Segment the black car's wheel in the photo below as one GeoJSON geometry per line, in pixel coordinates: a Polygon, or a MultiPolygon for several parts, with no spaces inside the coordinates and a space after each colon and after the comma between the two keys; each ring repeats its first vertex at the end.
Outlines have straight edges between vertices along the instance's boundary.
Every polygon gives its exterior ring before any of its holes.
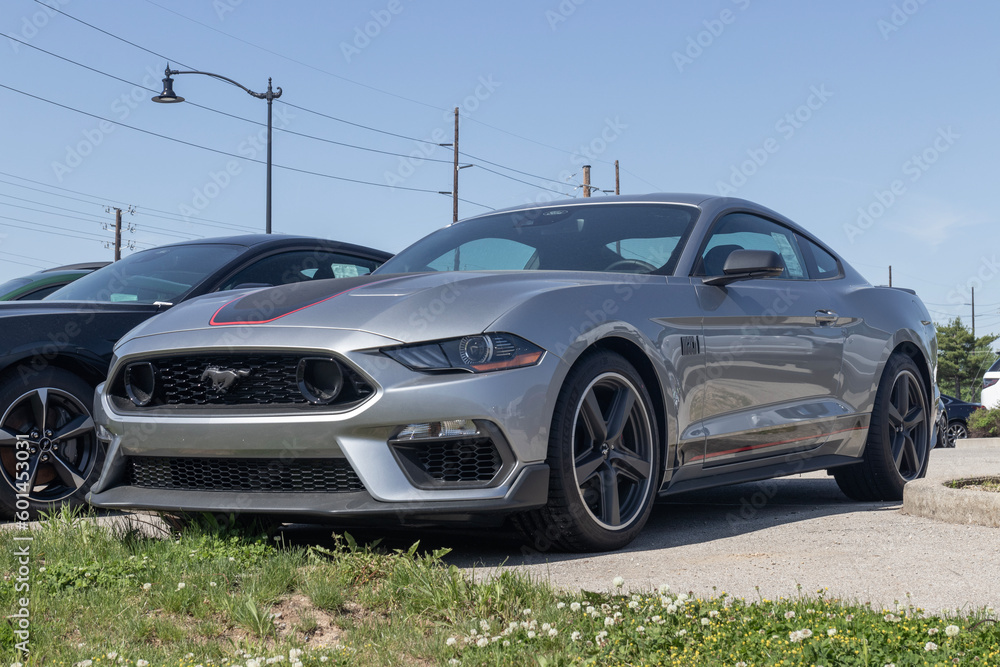
{"type": "Polygon", "coordinates": [[[602,551],[622,548],[636,537],[648,518],[657,490],[660,468],[660,448],[652,402],[639,374],[623,357],[610,352],[600,352],[583,359],[569,374],[557,400],[549,441],[548,460],[551,470],[548,504],[543,509],[517,517],[517,524],[538,549],[556,548],[575,551],[602,551]]]}
{"type": "Polygon", "coordinates": [[[841,490],[851,498],[864,501],[887,500],[902,500],[904,484],[925,475],[929,456],[931,432],[927,397],[919,371],[911,358],[896,353],[888,361],[876,394],[869,431],[862,462],[833,469],[833,474],[841,490]]]}
{"type": "Polygon", "coordinates": [[[959,439],[965,439],[969,437],[968,429],[965,423],[958,420],[954,420],[949,423],[947,429],[947,447],[955,447],[955,441],[959,439]]]}
{"type": "Polygon", "coordinates": [[[94,388],[78,377],[62,369],[50,368],[22,381],[18,376],[9,376],[0,394],[0,511],[9,517],[26,510],[29,518],[37,518],[39,512],[57,507],[61,504],[78,505],[85,504],[85,495],[99,474],[104,456],[103,448],[97,439],[91,412],[94,388]]]}

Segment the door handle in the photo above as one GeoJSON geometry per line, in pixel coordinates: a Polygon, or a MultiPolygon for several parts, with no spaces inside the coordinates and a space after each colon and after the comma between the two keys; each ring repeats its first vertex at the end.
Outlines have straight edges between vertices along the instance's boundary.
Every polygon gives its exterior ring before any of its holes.
{"type": "Polygon", "coordinates": [[[835,323],[838,319],[838,314],[831,310],[815,310],[815,319],[818,325],[830,325],[835,323]]]}

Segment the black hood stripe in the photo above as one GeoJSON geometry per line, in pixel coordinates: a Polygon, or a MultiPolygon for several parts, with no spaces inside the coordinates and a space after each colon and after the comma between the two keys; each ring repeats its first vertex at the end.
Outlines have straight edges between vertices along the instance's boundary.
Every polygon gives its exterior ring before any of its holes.
{"type": "Polygon", "coordinates": [[[394,277],[366,275],[354,278],[331,279],[299,283],[264,289],[242,295],[220,307],[212,316],[209,323],[212,326],[244,325],[269,323],[286,316],[324,302],[363,286],[392,280],[394,277]]]}

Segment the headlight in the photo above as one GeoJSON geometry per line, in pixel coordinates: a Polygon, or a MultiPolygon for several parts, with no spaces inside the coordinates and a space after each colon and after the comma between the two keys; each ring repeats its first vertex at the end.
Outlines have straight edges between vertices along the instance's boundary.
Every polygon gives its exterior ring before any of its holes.
{"type": "Polygon", "coordinates": [[[517,336],[506,333],[487,333],[452,339],[381,349],[384,354],[413,370],[424,371],[451,371],[458,370],[479,373],[524,367],[537,364],[545,354],[543,349],[517,336]]]}

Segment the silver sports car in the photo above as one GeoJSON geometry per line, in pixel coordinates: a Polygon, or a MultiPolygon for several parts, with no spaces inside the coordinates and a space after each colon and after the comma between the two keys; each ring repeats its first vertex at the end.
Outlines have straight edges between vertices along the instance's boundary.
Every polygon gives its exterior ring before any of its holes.
{"type": "Polygon", "coordinates": [[[513,520],[537,549],[596,550],[616,549],[636,538],[658,495],[823,469],[855,500],[900,499],[906,482],[924,476],[934,435],[936,339],[931,317],[913,291],[873,286],[811,233],[774,212],[745,200],[695,195],[660,194],[567,201],[508,209],[458,222],[413,244],[371,275],[207,296],[182,304],[140,325],[118,343],[107,381],[99,389],[94,414],[109,455],[89,500],[98,507],[217,512],[413,523],[513,520]]]}

